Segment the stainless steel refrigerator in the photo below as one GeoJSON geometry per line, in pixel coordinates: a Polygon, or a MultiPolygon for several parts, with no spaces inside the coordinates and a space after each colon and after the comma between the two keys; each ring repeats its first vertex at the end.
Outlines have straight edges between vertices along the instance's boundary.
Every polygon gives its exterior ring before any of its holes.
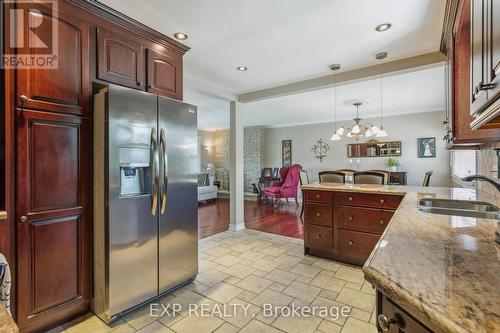
{"type": "Polygon", "coordinates": [[[129,310],[193,279],[198,271],[197,176],[197,107],[179,101],[119,86],[110,85],[94,95],[94,284],[93,311],[106,322],[112,321],[116,316],[129,310]]]}

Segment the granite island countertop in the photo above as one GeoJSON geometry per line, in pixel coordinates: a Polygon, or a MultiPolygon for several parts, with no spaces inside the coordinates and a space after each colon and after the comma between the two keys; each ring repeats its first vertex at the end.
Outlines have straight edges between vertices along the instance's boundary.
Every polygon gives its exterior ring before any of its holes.
{"type": "Polygon", "coordinates": [[[7,312],[5,308],[4,308],[2,304],[0,304],[0,332],[5,333],[13,333],[18,332],[18,328],[16,324],[12,318],[7,312]]]}
{"type": "Polygon", "coordinates": [[[363,268],[366,279],[382,292],[436,332],[444,332],[463,333],[500,332],[500,246],[494,241],[494,232],[498,226],[496,220],[456,216],[441,215],[423,212],[418,209],[418,201],[424,197],[451,199],[486,201],[500,207],[500,195],[494,196],[485,192],[461,188],[443,188],[379,185],[356,185],[325,183],[316,184],[301,186],[305,190],[342,191],[387,194],[404,194],[404,198],[363,268]]]}

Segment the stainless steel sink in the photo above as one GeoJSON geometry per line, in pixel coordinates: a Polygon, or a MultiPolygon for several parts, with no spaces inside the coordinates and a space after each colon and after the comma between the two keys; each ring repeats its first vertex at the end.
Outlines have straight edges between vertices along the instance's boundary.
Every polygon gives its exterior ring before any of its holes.
{"type": "Polygon", "coordinates": [[[421,211],[438,214],[473,217],[486,218],[500,220],[500,208],[486,202],[462,200],[437,199],[435,198],[422,198],[419,203],[419,208],[421,211]]]}

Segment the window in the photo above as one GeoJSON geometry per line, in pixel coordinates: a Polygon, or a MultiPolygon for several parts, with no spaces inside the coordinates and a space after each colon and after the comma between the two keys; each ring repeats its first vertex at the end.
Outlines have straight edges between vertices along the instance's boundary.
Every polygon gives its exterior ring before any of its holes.
{"type": "Polygon", "coordinates": [[[476,151],[460,150],[456,151],[451,151],[451,172],[452,176],[456,177],[461,178],[471,175],[476,174],[476,151]]]}

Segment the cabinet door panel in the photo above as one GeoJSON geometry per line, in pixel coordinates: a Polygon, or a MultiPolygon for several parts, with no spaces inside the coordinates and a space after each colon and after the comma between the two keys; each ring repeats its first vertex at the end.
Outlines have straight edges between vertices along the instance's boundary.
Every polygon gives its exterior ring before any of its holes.
{"type": "MultiPolygon", "coordinates": [[[[89,87],[89,27],[87,23],[74,17],[70,18],[60,12],[57,18],[53,17],[49,9],[40,5],[30,4],[29,8],[24,8],[24,15],[26,24],[36,25],[33,21],[40,20],[40,14],[43,20],[49,20],[57,30],[58,39],[56,44],[57,68],[22,68],[18,70],[17,81],[17,106],[22,106],[20,95],[25,95],[27,99],[23,106],[27,108],[85,115],[88,111],[89,87]]],[[[52,40],[52,30],[50,25],[43,24],[36,28],[36,35],[26,27],[18,30],[20,34],[25,34],[21,37],[28,42],[24,52],[28,52],[29,56],[34,56],[37,52],[38,38],[46,40],[52,40]]]]}
{"type": "Polygon", "coordinates": [[[496,87],[489,92],[488,98],[491,100],[498,98],[500,93],[500,5],[498,1],[488,0],[488,19],[490,23],[488,32],[489,38],[489,67],[490,71],[489,76],[489,82],[496,84],[496,87]]]}
{"type": "Polygon", "coordinates": [[[148,49],[148,59],[147,63],[148,67],[148,92],[157,94],[182,100],[182,57],[171,51],[165,51],[161,53],[148,49]]]}
{"type": "Polygon", "coordinates": [[[22,330],[35,331],[43,329],[87,310],[90,294],[90,277],[89,273],[90,257],[88,221],[89,169],[88,151],[89,133],[88,120],[79,117],[54,113],[17,109],[17,182],[16,201],[18,274],[17,279],[17,320],[22,330]]]}
{"type": "Polygon", "coordinates": [[[98,78],[103,80],[138,89],[145,89],[144,74],[144,50],[142,45],[138,41],[123,36],[114,32],[98,27],[97,35],[98,78]]]}
{"type": "Polygon", "coordinates": [[[484,18],[485,0],[472,0],[471,3],[472,7],[471,26],[471,54],[472,58],[471,75],[471,103],[472,103],[470,111],[472,115],[478,112],[487,101],[487,90],[481,90],[479,89],[482,84],[487,83],[485,79],[485,67],[486,63],[484,58],[485,52],[485,43],[484,39],[485,33],[484,18]]]}

